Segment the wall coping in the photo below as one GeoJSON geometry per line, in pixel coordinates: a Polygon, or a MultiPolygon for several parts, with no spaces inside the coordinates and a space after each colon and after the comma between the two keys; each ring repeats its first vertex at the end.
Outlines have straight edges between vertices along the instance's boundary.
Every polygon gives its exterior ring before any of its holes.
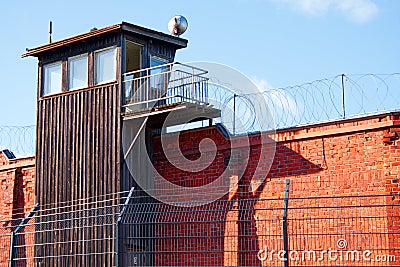
{"type": "Polygon", "coordinates": [[[337,120],[313,124],[282,129],[277,130],[275,136],[275,141],[279,142],[292,141],[303,139],[308,139],[329,136],[346,134],[358,132],[367,131],[400,126],[400,112],[385,112],[382,113],[359,117],[340,119],[337,120]]]}
{"type": "Polygon", "coordinates": [[[5,155],[4,155],[3,151],[0,151],[1,156],[5,157],[7,160],[8,164],[2,165],[0,165],[0,172],[5,171],[11,170],[19,168],[24,168],[31,167],[35,166],[35,157],[33,156],[29,157],[15,158],[10,159],[5,155]]]}
{"type": "MultiPolygon", "coordinates": [[[[382,112],[382,113],[359,117],[339,119],[337,120],[318,123],[299,126],[276,130],[276,132],[262,132],[263,135],[267,136],[267,142],[272,139],[276,142],[287,142],[331,136],[348,134],[352,133],[382,129],[394,127],[400,127],[400,112],[382,112]]],[[[259,133],[252,133],[248,135],[250,139],[250,145],[258,145],[262,142],[262,138],[256,138],[262,134],[259,133]]],[[[181,134],[187,134],[207,130],[215,129],[220,132],[217,126],[208,126],[210,127],[199,128],[182,131],[181,134]]],[[[231,137],[232,145],[236,147],[244,146],[247,145],[240,140],[244,137],[240,135],[231,137]]],[[[161,137],[156,135],[155,139],[159,139],[161,137]]]]}

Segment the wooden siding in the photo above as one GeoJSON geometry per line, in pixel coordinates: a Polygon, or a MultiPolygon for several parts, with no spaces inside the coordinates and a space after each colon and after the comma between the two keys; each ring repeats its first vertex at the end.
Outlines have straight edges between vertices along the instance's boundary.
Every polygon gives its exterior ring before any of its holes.
{"type": "Polygon", "coordinates": [[[104,35],[101,39],[92,40],[87,42],[80,43],[73,46],[67,46],[61,47],[56,50],[52,50],[44,52],[38,56],[41,65],[61,60],[65,61],[70,57],[88,53],[92,52],[109,47],[114,46],[121,46],[121,41],[120,34],[114,33],[109,33],[104,35]]]}
{"type": "Polygon", "coordinates": [[[149,46],[149,52],[151,56],[157,56],[166,59],[170,63],[174,61],[174,59],[176,51],[176,47],[172,45],[157,41],[158,40],[151,40],[149,46]]]}
{"type": "MultiPolygon", "coordinates": [[[[58,209],[65,202],[119,192],[120,188],[120,90],[117,83],[108,84],[52,97],[47,97],[38,101],[37,151],[36,181],[37,203],[44,205],[56,203],[46,207],[62,211],[58,209]]],[[[55,246],[41,246],[37,252],[37,256],[46,255],[58,256],[68,254],[89,254],[102,251],[114,252],[113,238],[114,234],[112,226],[104,228],[88,228],[87,232],[72,230],[64,230],[43,233],[39,232],[35,236],[37,244],[57,241],[98,239],[101,240],[87,244],[74,243],[55,246]],[[110,241],[101,241],[102,238],[110,238],[110,241]]],[[[113,266],[114,254],[89,255],[80,257],[46,257],[40,266],[113,266]]]]}

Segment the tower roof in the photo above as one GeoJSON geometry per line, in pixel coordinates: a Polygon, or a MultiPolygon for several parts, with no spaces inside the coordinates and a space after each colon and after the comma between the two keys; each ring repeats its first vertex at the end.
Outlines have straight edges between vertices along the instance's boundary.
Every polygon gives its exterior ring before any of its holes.
{"type": "Polygon", "coordinates": [[[183,48],[187,46],[187,40],[157,31],[136,25],[129,23],[125,22],[121,22],[121,23],[99,29],[92,30],[88,32],[64,39],[40,46],[34,48],[28,49],[26,53],[22,54],[22,57],[34,56],[38,56],[41,54],[57,48],[77,43],[98,37],[105,34],[115,32],[128,32],[132,33],[152,39],[156,39],[176,45],[179,48],[183,48]]]}

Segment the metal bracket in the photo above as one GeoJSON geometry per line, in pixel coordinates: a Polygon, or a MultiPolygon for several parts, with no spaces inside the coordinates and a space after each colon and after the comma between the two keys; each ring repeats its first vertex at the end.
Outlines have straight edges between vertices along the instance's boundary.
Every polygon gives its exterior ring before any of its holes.
{"type": "Polygon", "coordinates": [[[149,117],[147,116],[142,123],[142,124],[134,138],[131,143],[131,144],[128,149],[124,156],[124,160],[126,160],[130,153],[136,141],[143,129],[146,124],[149,117]]]}

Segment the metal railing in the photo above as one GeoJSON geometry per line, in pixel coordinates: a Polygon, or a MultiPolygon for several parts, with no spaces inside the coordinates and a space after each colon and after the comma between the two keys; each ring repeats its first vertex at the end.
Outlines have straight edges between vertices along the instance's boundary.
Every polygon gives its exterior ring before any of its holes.
{"type": "Polygon", "coordinates": [[[207,71],[196,67],[176,62],[167,64],[125,73],[123,76],[123,80],[125,91],[125,112],[131,112],[137,110],[141,110],[171,104],[176,104],[182,102],[188,102],[206,104],[208,96],[207,87],[208,78],[205,77],[207,71]]]}

